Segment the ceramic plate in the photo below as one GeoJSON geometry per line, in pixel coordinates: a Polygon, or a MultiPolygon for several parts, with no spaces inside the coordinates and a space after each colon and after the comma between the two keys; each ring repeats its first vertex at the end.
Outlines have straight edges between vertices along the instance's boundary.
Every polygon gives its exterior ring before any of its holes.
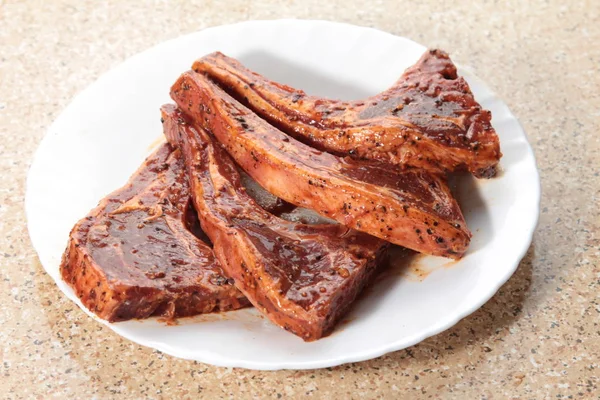
{"type": "MultiPolygon", "coordinates": [[[[249,22],[212,28],[163,43],[131,58],[103,76],[75,98],[50,128],[37,152],[28,177],[26,203],[29,232],[42,264],[67,296],[81,306],[73,292],[59,277],[59,264],[71,227],[107,194],[122,185],[140,164],[161,135],[159,107],[169,101],[169,89],[180,73],[190,68],[194,59],[217,50],[239,59],[244,64],[269,78],[304,90],[309,94],[342,99],[357,99],[378,93],[392,84],[425,51],[425,47],[410,40],[372,29],[319,21],[278,20],[249,22]]],[[[467,70],[460,69],[481,104],[493,112],[493,124],[499,134],[503,153],[500,176],[492,180],[458,179],[456,193],[473,236],[469,251],[459,263],[435,257],[420,257],[390,271],[362,297],[345,320],[331,336],[309,344],[275,326],[252,309],[181,320],[177,326],[168,326],[156,320],[126,322],[106,325],[125,338],[175,356],[221,366],[260,369],[300,369],[324,367],[369,359],[413,345],[450,327],[485,303],[514,272],[529,246],[539,213],[540,184],[534,156],[520,125],[504,103],[482,82],[467,70]]]]}

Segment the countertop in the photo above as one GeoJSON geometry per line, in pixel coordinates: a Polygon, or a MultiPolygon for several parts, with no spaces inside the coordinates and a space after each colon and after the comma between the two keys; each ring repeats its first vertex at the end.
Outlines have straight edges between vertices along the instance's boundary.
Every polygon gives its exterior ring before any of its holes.
{"type": "Polygon", "coordinates": [[[288,398],[310,396],[318,398],[435,398],[484,399],[600,398],[600,220],[599,216],[600,164],[600,2],[594,1],[518,1],[486,2],[385,1],[257,1],[212,2],[126,2],[60,1],[0,1],[0,260],[0,398],[175,398],[186,397],[227,398],[288,398]],[[469,67],[502,97],[522,123],[535,151],[543,183],[542,213],[533,243],[514,276],[480,309],[450,329],[415,346],[370,361],[319,370],[265,372],[215,367],[178,359],[129,342],[88,317],[60,292],[39,262],[28,238],[23,203],[28,165],[46,129],[73,97],[101,74],[132,55],[162,41],[211,26],[252,19],[272,19],[285,17],[334,20],[378,28],[449,52],[454,60],[469,67]]]}

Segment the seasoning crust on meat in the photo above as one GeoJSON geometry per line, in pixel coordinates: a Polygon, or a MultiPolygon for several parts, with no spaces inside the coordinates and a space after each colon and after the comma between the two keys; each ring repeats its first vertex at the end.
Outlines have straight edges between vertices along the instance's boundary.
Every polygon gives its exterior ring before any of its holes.
{"type": "Polygon", "coordinates": [[[202,227],[214,245],[214,251],[225,271],[256,308],[276,324],[308,341],[316,340],[328,334],[347,311],[358,294],[369,281],[387,247],[384,241],[338,224],[322,224],[310,225],[283,220],[264,210],[246,193],[236,166],[229,156],[206,131],[191,122],[173,106],[168,105],[161,108],[165,134],[171,144],[181,149],[185,160],[194,202],[202,227]]]}
{"type": "Polygon", "coordinates": [[[195,211],[191,205],[187,176],[178,152],[165,143],[143,163],[126,185],[101,200],[98,206],[76,224],[71,232],[68,245],[63,257],[60,269],[63,280],[68,283],[85,306],[101,318],[112,322],[158,316],[173,318],[240,308],[250,304],[247,300],[233,285],[223,271],[211,248],[191,232],[200,233],[195,211]]]}
{"type": "Polygon", "coordinates": [[[377,162],[356,161],[316,150],[288,136],[256,115],[202,75],[189,70],[171,88],[171,96],[183,111],[217,138],[236,162],[263,187],[276,196],[295,205],[311,209],[342,224],[385,240],[423,253],[460,259],[467,249],[471,236],[459,207],[442,178],[425,170],[413,169],[398,171],[388,165],[377,162]]]}
{"type": "Polygon", "coordinates": [[[359,101],[341,101],[309,96],[302,91],[272,81],[246,68],[236,60],[217,52],[201,58],[193,64],[193,70],[209,77],[263,118],[298,139],[316,148],[342,155],[350,154],[353,158],[378,160],[398,165],[422,168],[437,172],[447,172],[466,169],[478,177],[493,177],[496,172],[496,166],[501,156],[499,141],[491,122],[491,113],[476,102],[467,82],[457,74],[457,69],[446,53],[440,50],[428,50],[417,63],[408,69],[392,87],[377,95],[359,101]]]}

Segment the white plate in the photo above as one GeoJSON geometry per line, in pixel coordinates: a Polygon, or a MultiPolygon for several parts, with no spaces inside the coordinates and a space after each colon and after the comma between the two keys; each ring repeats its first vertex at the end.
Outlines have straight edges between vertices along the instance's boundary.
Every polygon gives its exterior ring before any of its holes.
{"type": "MultiPolygon", "coordinates": [[[[377,93],[391,85],[405,69],[420,57],[426,48],[407,39],[372,29],[319,21],[282,20],[249,22],[212,28],[163,43],[128,60],[99,79],[76,98],[52,125],[36,153],[27,182],[26,208],[30,235],[43,266],[67,296],[81,306],[73,291],[59,278],[59,264],[71,227],[105,195],[123,184],[148,153],[150,147],[162,133],[158,107],[169,100],[169,88],[181,72],[189,69],[194,59],[217,50],[239,59],[249,67],[275,80],[304,90],[310,94],[346,99],[356,99],[377,93]]],[[[177,326],[167,326],[154,320],[142,322],[134,321],[107,325],[123,337],[175,356],[221,366],[259,369],[316,368],[369,359],[413,345],[450,327],[485,303],[513,273],[529,246],[539,213],[540,186],[534,156],[520,125],[504,103],[473,74],[461,69],[480,103],[493,112],[493,123],[500,137],[503,154],[501,176],[488,182],[468,178],[459,183],[458,197],[474,237],[467,255],[449,268],[435,268],[449,262],[445,259],[424,256],[418,261],[420,268],[434,270],[423,282],[411,277],[409,273],[389,274],[361,299],[343,324],[329,337],[309,344],[276,327],[252,309],[184,321],[177,326]]]]}

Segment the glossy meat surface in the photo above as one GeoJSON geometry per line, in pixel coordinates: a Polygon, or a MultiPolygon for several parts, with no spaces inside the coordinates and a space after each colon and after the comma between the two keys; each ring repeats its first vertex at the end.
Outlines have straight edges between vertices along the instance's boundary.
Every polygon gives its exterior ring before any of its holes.
{"type": "Polygon", "coordinates": [[[471,236],[458,205],[452,196],[446,183],[439,177],[422,170],[395,171],[387,165],[374,162],[360,162],[316,150],[291,138],[260,118],[202,75],[191,71],[183,74],[171,89],[171,96],[185,112],[213,133],[239,165],[265,189],[284,200],[301,207],[308,208],[345,225],[402,246],[424,253],[455,258],[460,258],[467,249],[471,236]]]}
{"type": "Polygon", "coordinates": [[[178,151],[165,144],[146,160],[125,186],[108,195],[84,218],[77,223],[71,233],[61,266],[62,277],[72,288],[85,306],[100,317],[112,322],[152,316],[179,317],[217,311],[231,310],[249,305],[247,300],[224,274],[210,247],[191,232],[200,233],[197,217],[191,203],[187,177],[178,151]]]}
{"type": "Polygon", "coordinates": [[[278,325],[308,341],[315,340],[329,333],[339,319],[347,310],[374,271],[387,245],[384,241],[337,224],[306,225],[283,220],[266,211],[251,198],[243,187],[237,167],[229,156],[206,131],[193,125],[173,106],[163,106],[162,113],[165,134],[170,143],[179,147],[183,153],[192,189],[192,195],[202,227],[214,245],[214,251],[226,272],[257,309],[278,325]]]}
{"type": "Polygon", "coordinates": [[[304,92],[269,80],[247,69],[236,60],[216,52],[197,60],[193,66],[194,71],[205,74],[235,97],[271,123],[311,146],[340,155],[349,154],[356,158],[370,159],[444,172],[466,169],[478,177],[492,177],[501,156],[498,138],[491,124],[491,113],[483,109],[475,100],[467,82],[457,75],[457,69],[446,53],[440,50],[428,50],[415,65],[409,68],[391,88],[375,96],[359,101],[340,101],[308,96],[304,92]]]}

